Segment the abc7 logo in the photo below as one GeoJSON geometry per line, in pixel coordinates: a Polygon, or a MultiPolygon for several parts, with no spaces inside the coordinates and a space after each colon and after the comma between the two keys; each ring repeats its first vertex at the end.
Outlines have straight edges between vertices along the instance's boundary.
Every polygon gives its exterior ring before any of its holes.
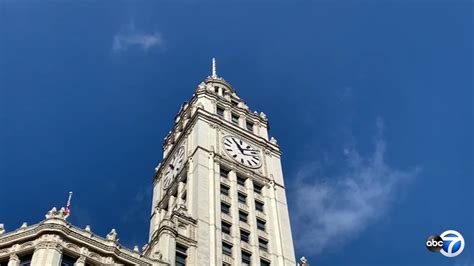
{"type": "Polygon", "coordinates": [[[452,230],[448,230],[439,235],[433,235],[429,236],[426,242],[426,248],[432,252],[439,252],[443,255],[447,257],[455,257],[459,255],[463,251],[465,244],[463,236],[459,232],[452,230]]]}
{"type": "Polygon", "coordinates": [[[439,252],[442,248],[444,243],[442,239],[439,235],[433,235],[429,236],[426,242],[426,247],[432,252],[439,252]]]}

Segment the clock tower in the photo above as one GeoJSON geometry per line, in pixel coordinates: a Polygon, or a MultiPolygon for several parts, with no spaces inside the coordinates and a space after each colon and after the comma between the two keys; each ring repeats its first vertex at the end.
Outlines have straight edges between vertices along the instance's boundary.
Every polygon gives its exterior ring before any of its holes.
{"type": "Polygon", "coordinates": [[[149,242],[145,250],[145,255],[176,265],[296,265],[281,162],[281,152],[275,138],[268,138],[268,121],[264,113],[252,112],[230,84],[216,74],[215,60],[213,59],[212,74],[199,85],[189,101],[182,105],[176,117],[174,126],[164,140],[162,161],[156,169],[153,181],[153,199],[150,225],[149,242]]]}

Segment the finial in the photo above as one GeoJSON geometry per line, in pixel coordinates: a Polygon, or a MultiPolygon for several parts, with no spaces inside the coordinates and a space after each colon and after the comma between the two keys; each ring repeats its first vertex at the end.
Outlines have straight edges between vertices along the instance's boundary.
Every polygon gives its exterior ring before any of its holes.
{"type": "Polygon", "coordinates": [[[91,232],[91,228],[90,225],[86,225],[85,229],[84,230],[88,232],[91,232]]]}
{"type": "Polygon", "coordinates": [[[0,224],[0,235],[4,234],[5,233],[5,229],[4,224],[0,224]]]}
{"type": "Polygon", "coordinates": [[[133,249],[133,251],[138,252],[140,252],[138,245],[135,245],[133,249]]]}
{"type": "Polygon", "coordinates": [[[214,57],[212,59],[212,76],[210,76],[214,79],[218,78],[217,77],[216,70],[216,61],[214,57]]]}
{"type": "Polygon", "coordinates": [[[27,222],[23,222],[20,228],[26,228],[28,226],[27,222]]]}
{"type": "Polygon", "coordinates": [[[303,256],[303,257],[300,258],[300,262],[297,264],[300,266],[309,266],[309,263],[307,259],[303,256]]]}
{"type": "Polygon", "coordinates": [[[117,235],[118,235],[115,229],[113,229],[107,234],[106,238],[107,240],[116,241],[117,239],[117,235]]]}

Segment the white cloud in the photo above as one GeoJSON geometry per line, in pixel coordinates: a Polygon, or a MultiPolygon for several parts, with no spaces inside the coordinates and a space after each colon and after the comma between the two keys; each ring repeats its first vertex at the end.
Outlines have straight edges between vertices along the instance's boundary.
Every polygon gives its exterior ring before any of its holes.
{"type": "Polygon", "coordinates": [[[136,47],[146,51],[153,47],[163,45],[163,40],[162,35],[156,32],[152,33],[146,33],[142,32],[135,28],[134,22],[132,22],[126,26],[124,30],[119,31],[113,38],[112,50],[115,52],[119,52],[124,51],[132,47],[136,47]]]}
{"type": "MultiPolygon", "coordinates": [[[[340,246],[353,239],[389,209],[396,197],[398,189],[418,174],[418,169],[407,171],[391,168],[384,160],[386,144],[380,133],[375,140],[375,149],[372,154],[364,158],[355,149],[347,148],[342,150],[347,164],[342,174],[329,177],[323,181],[308,183],[308,180],[317,180],[323,164],[318,161],[313,162],[296,176],[297,183],[296,196],[297,205],[296,210],[295,228],[302,228],[296,231],[296,242],[300,253],[307,255],[315,255],[330,247],[340,246]]],[[[379,132],[383,130],[383,122],[379,119],[376,124],[379,132]]]]}

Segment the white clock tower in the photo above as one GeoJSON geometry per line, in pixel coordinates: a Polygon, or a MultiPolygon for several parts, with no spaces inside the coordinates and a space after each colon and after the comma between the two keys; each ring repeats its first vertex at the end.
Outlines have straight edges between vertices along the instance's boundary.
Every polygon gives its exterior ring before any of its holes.
{"type": "Polygon", "coordinates": [[[163,159],[157,168],[153,183],[153,199],[150,226],[149,242],[144,255],[177,265],[296,265],[295,257],[281,164],[281,153],[275,139],[268,137],[268,121],[265,114],[250,111],[244,101],[238,97],[233,87],[216,74],[215,60],[213,58],[212,75],[199,85],[189,102],[183,104],[175,120],[175,125],[166,138],[163,147],[163,159]]]}

